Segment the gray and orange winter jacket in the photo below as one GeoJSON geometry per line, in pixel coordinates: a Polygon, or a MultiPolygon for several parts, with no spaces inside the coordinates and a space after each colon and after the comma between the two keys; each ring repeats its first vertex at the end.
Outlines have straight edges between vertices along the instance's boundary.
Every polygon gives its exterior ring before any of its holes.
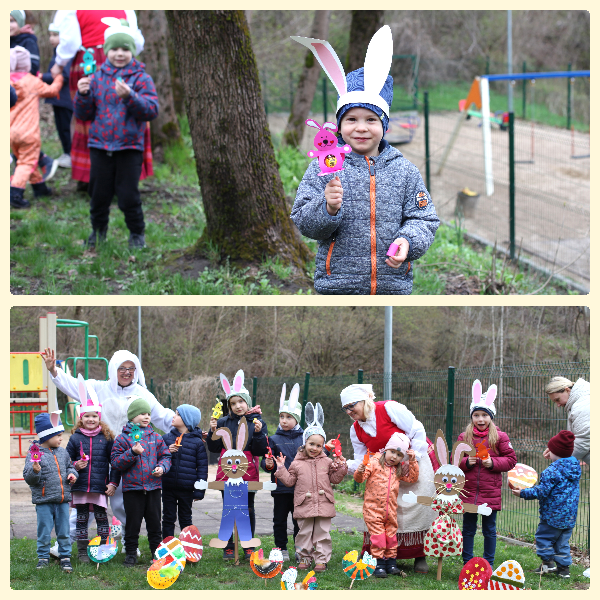
{"type": "Polygon", "coordinates": [[[410,263],[423,255],[431,245],[440,222],[428,192],[417,167],[404,158],[400,151],[382,140],[379,149],[379,156],[369,158],[354,153],[346,154],[343,171],[319,176],[320,169],[316,158],[309,166],[299,186],[291,215],[292,219],[302,234],[319,242],[314,280],[315,290],[322,294],[411,294],[413,275],[410,263]],[[327,184],[334,176],[339,176],[343,191],[343,203],[337,215],[332,216],[327,213],[324,191],[327,184]],[[407,239],[410,245],[407,260],[398,270],[386,265],[386,253],[395,239],[402,237],[407,239]]]}
{"type": "MultiPolygon", "coordinates": [[[[23,472],[24,481],[31,487],[33,504],[70,502],[71,498],[71,488],[67,479],[68,475],[73,474],[78,478],[78,473],[72,465],[71,460],[66,450],[61,447],[51,449],[40,446],[42,454],[40,465],[42,470],[38,473],[34,472],[30,454],[28,452],[23,472]]],[[[38,447],[41,442],[37,441],[38,447]]]]}

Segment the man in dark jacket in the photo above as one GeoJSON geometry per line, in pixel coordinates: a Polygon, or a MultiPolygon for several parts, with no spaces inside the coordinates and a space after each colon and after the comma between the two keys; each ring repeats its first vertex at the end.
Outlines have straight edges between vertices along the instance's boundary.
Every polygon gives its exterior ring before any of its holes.
{"type": "Polygon", "coordinates": [[[185,404],[178,407],[172,422],[173,428],[162,437],[169,449],[172,463],[171,469],[164,475],[162,495],[163,510],[162,533],[163,539],[174,534],[175,523],[178,513],[180,530],[192,524],[192,502],[204,498],[205,491],[194,488],[194,483],[199,480],[208,480],[208,459],[202,436],[202,431],[198,426],[201,419],[201,411],[193,405],[185,404]]]}

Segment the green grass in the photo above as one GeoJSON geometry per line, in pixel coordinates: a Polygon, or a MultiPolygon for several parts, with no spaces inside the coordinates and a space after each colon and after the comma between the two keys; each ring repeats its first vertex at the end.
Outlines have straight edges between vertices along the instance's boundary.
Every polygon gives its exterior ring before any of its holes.
{"type": "MultiPolygon", "coordinates": [[[[55,561],[51,561],[51,566],[38,572],[35,568],[37,561],[35,540],[15,539],[10,540],[10,585],[13,590],[61,590],[68,589],[97,590],[152,590],[146,579],[146,571],[150,563],[147,538],[140,537],[140,548],[143,554],[137,566],[129,569],[123,567],[124,554],[120,553],[111,561],[102,565],[97,569],[95,564],[80,564],[76,558],[76,544],[73,545],[73,574],[63,574],[55,561]]],[[[280,590],[281,575],[269,580],[266,585],[251,571],[248,561],[242,561],[238,567],[223,561],[220,550],[208,547],[209,540],[215,536],[203,536],[204,551],[203,558],[195,565],[188,565],[170,589],[177,590],[212,589],[233,590],[280,590]]],[[[396,576],[385,579],[370,578],[365,581],[356,581],[352,589],[363,591],[388,590],[456,590],[462,561],[459,557],[444,559],[441,582],[436,580],[437,561],[429,558],[430,573],[423,575],[412,572],[412,560],[403,564],[407,577],[396,576]]],[[[350,533],[332,532],[333,554],[327,571],[316,575],[319,590],[342,590],[350,588],[350,580],[343,574],[341,566],[343,554],[352,549],[360,550],[362,545],[362,531],[350,533]]],[[[495,565],[510,559],[518,561],[525,570],[526,586],[538,590],[539,577],[529,572],[537,567],[540,561],[531,548],[508,545],[500,540],[497,545],[495,565]]],[[[541,581],[541,589],[570,590],[590,582],[581,575],[585,567],[573,564],[571,568],[571,580],[564,580],[554,575],[545,575],[541,581]]],[[[261,536],[262,548],[268,553],[274,542],[272,536],[261,536]]],[[[481,556],[483,551],[483,538],[478,534],[475,539],[475,555],[481,556]]]]}

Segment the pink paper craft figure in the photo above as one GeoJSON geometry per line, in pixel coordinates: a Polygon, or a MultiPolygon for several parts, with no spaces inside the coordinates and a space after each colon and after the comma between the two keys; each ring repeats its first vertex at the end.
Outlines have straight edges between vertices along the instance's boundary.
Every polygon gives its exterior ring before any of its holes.
{"type": "Polygon", "coordinates": [[[42,454],[40,449],[38,445],[34,443],[32,443],[29,450],[31,457],[31,462],[38,463],[41,461],[42,454]]]}
{"type": "Polygon", "coordinates": [[[89,457],[84,453],[82,442],[80,442],[80,450],[81,460],[86,461],[90,460],[89,459],[89,457]]]}
{"type": "Polygon", "coordinates": [[[317,151],[310,151],[306,154],[311,158],[318,158],[321,171],[318,176],[321,176],[338,171],[343,170],[343,164],[346,153],[352,152],[352,148],[347,144],[342,147],[337,146],[338,139],[333,132],[337,131],[337,127],[334,123],[326,122],[322,127],[315,121],[308,118],[305,122],[307,126],[315,128],[319,130],[314,139],[314,144],[317,151]]]}

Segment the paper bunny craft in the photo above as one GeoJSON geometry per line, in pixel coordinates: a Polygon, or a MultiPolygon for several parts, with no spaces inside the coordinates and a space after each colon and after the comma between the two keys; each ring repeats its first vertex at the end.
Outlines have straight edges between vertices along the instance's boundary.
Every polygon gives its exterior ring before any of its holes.
{"type": "Polygon", "coordinates": [[[437,492],[436,497],[416,496],[412,491],[402,496],[403,501],[431,506],[440,515],[435,519],[425,537],[424,544],[425,555],[438,557],[438,574],[437,579],[441,580],[441,559],[446,556],[461,556],[463,543],[461,530],[451,515],[467,512],[472,513],[477,513],[488,516],[493,511],[486,505],[463,504],[459,496],[462,492],[465,482],[465,476],[463,472],[458,466],[463,453],[472,456],[476,453],[472,445],[462,441],[456,442],[452,448],[451,463],[446,441],[443,432],[438,429],[435,442],[435,454],[441,466],[437,470],[434,477],[434,482],[437,492]]]}
{"type": "Polygon", "coordinates": [[[337,126],[333,123],[327,122],[321,127],[318,122],[308,118],[305,122],[308,126],[319,130],[314,139],[314,144],[317,151],[308,151],[307,154],[310,158],[317,158],[321,169],[319,176],[338,171],[343,170],[343,164],[345,157],[345,153],[351,152],[352,148],[347,143],[342,147],[337,146],[338,141],[333,132],[337,131],[337,126]]]}
{"type": "Polygon", "coordinates": [[[83,62],[79,66],[83,68],[84,76],[88,76],[96,72],[97,64],[95,58],[94,60],[93,47],[86,50],[83,56],[83,62]]]}
{"type": "Polygon", "coordinates": [[[494,401],[497,395],[497,387],[494,383],[489,387],[484,396],[482,393],[482,383],[477,379],[473,382],[472,389],[472,400],[469,411],[471,416],[476,410],[482,410],[489,414],[492,419],[496,416],[496,408],[494,404],[494,401]]]}
{"type": "Polygon", "coordinates": [[[279,413],[287,413],[293,416],[299,424],[300,423],[302,410],[301,403],[298,402],[299,399],[300,387],[298,383],[294,384],[290,393],[289,399],[286,402],[286,386],[285,382],[282,386],[282,390],[280,398],[279,413]]]}
{"type": "Polygon", "coordinates": [[[307,402],[305,409],[305,415],[306,427],[303,433],[303,443],[305,444],[309,437],[316,434],[321,435],[324,439],[326,441],[325,433],[323,429],[324,417],[322,406],[318,402],[314,408],[312,402],[307,402]]]}
{"type": "Polygon", "coordinates": [[[235,448],[233,444],[231,431],[225,427],[217,428],[212,437],[220,437],[226,449],[220,459],[220,466],[227,478],[225,481],[208,482],[203,480],[197,481],[194,486],[198,489],[215,489],[224,491],[223,512],[218,537],[211,540],[209,544],[212,547],[225,548],[236,525],[241,547],[245,548],[259,546],[260,540],[252,537],[248,507],[248,490],[276,490],[276,484],[270,482],[244,481],[243,477],[248,469],[248,459],[243,451],[248,439],[248,426],[245,416],[239,422],[235,448]]]}
{"type": "Polygon", "coordinates": [[[79,403],[76,407],[76,415],[78,419],[87,412],[97,412],[99,417],[101,417],[101,410],[102,406],[99,402],[98,397],[93,387],[85,381],[82,375],[78,373],[78,385],[79,403]]]}

